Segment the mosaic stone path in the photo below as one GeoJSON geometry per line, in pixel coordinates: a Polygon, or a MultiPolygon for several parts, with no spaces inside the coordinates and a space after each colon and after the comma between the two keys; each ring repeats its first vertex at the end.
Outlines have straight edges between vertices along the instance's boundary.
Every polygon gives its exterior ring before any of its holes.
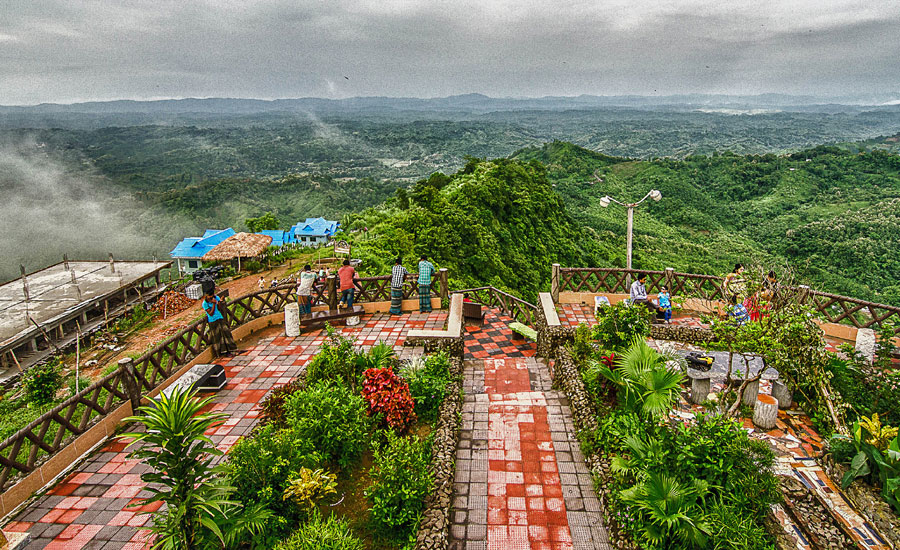
{"type": "Polygon", "coordinates": [[[465,361],[465,398],[457,460],[451,531],[451,548],[455,550],[570,550],[610,548],[603,522],[600,503],[593,490],[593,482],[575,438],[568,403],[562,395],[552,390],[548,369],[534,358],[512,358],[499,356],[486,359],[465,361]]]}
{"type": "MultiPolygon", "coordinates": [[[[141,511],[153,511],[152,507],[132,507],[147,495],[140,477],[147,467],[129,458],[124,442],[113,441],[97,451],[61,482],[21,511],[3,530],[14,532],[29,532],[32,537],[27,550],[82,550],[137,550],[147,548],[148,532],[138,529],[150,519],[141,511]]],[[[208,434],[220,449],[228,451],[241,436],[247,434],[257,422],[258,404],[273,387],[286,383],[299,374],[324,341],[324,331],[316,330],[296,338],[268,337],[235,357],[221,360],[229,380],[225,388],[215,394],[210,410],[226,412],[230,416],[224,424],[208,434]]],[[[340,327],[341,334],[355,337],[358,345],[367,348],[382,341],[392,345],[402,358],[423,353],[420,348],[403,348],[403,341],[409,329],[443,328],[447,317],[447,311],[437,311],[430,314],[411,313],[399,316],[367,315],[357,327],[340,327]]]]}

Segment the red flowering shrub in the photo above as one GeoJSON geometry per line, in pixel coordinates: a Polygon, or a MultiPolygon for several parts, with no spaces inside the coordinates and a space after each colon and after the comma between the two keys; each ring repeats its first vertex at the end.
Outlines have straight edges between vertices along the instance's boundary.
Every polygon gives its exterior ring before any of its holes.
{"type": "Polygon", "coordinates": [[[368,415],[381,414],[388,426],[399,432],[406,430],[416,419],[414,409],[414,401],[411,395],[408,384],[396,375],[391,368],[371,368],[364,371],[364,381],[362,389],[362,394],[368,405],[368,415]]]}

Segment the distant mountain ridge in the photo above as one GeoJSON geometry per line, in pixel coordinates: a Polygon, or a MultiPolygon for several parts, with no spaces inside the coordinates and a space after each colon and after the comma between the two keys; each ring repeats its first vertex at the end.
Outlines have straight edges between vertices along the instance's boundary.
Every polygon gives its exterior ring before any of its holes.
{"type": "Polygon", "coordinates": [[[434,98],[389,97],[379,96],[332,99],[310,97],[272,100],[233,98],[196,98],[153,100],[127,100],[99,101],[69,104],[46,103],[30,106],[0,106],[0,114],[41,114],[64,113],[100,114],[121,113],[199,113],[244,114],[290,111],[309,111],[323,113],[372,110],[417,111],[459,111],[482,112],[514,110],[552,110],[606,108],[727,108],[734,109],[765,108],[772,109],[821,108],[831,106],[879,108],[900,108],[900,93],[835,96],[797,96],[773,93],[754,95],[686,94],[659,96],[622,95],[614,96],[581,95],[577,96],[548,96],[533,98],[497,98],[478,93],[473,93],[434,98]]]}

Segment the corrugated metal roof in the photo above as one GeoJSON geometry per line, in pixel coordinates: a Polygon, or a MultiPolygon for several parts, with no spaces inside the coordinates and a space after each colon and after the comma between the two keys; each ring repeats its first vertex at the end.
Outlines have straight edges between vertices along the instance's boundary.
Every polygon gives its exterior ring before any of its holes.
{"type": "Polygon", "coordinates": [[[268,236],[272,238],[271,246],[282,246],[285,244],[296,242],[293,232],[278,230],[265,230],[258,232],[260,234],[268,236]]]}
{"type": "Polygon", "coordinates": [[[202,237],[191,237],[183,239],[169,254],[174,258],[201,258],[223,241],[235,234],[234,229],[228,228],[223,230],[207,229],[202,237]]]}
{"type": "Polygon", "coordinates": [[[333,236],[336,232],[340,224],[336,221],[326,220],[323,218],[320,217],[316,218],[308,218],[303,222],[297,224],[290,229],[297,236],[333,236]]]}

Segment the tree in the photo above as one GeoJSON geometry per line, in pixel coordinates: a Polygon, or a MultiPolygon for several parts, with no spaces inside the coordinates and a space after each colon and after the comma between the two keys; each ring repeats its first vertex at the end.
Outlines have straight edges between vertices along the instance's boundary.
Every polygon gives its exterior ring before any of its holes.
{"type": "Polygon", "coordinates": [[[279,221],[271,212],[267,212],[256,218],[248,218],[245,220],[245,224],[251,232],[259,232],[265,230],[276,230],[279,226],[279,221]]]}
{"type": "Polygon", "coordinates": [[[231,468],[225,464],[214,465],[215,458],[223,454],[204,433],[221,424],[228,415],[220,413],[201,413],[202,409],[211,402],[211,398],[201,400],[194,398],[195,392],[176,387],[167,396],[165,392],[149,405],[138,408],[144,415],[128,417],[126,421],[144,424],[145,431],[122,434],[126,438],[133,438],[129,445],[144,443],[129,456],[143,461],[154,470],[142,475],[141,479],[149,484],[146,489],[152,494],[143,503],[163,502],[166,510],[154,513],[152,531],[157,537],[154,549],[175,550],[200,550],[236,547],[246,535],[260,532],[271,513],[260,506],[241,509],[239,503],[229,500],[235,489],[226,483],[226,475],[231,468]]]}

